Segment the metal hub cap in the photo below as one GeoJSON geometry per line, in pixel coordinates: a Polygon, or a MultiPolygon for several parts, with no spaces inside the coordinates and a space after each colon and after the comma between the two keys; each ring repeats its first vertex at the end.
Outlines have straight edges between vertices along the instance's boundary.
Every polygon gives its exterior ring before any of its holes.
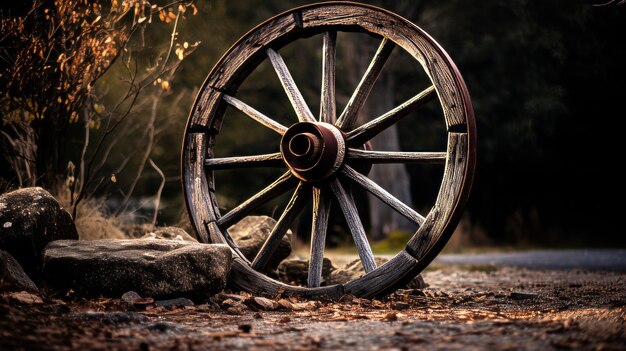
{"type": "Polygon", "coordinates": [[[344,138],[340,130],[331,124],[320,122],[302,122],[295,124],[288,129],[281,139],[280,148],[283,158],[293,174],[301,180],[310,181],[319,181],[335,173],[342,166],[345,156],[346,148],[344,138]]]}

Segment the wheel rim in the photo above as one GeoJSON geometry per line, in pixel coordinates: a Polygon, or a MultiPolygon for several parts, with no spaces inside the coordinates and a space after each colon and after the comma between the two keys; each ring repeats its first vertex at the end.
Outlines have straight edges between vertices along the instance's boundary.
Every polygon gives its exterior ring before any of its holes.
{"type": "Polygon", "coordinates": [[[459,220],[470,189],[475,165],[475,124],[469,95],[457,68],[442,48],[428,35],[410,22],[390,12],[367,5],[342,2],[333,2],[300,7],[275,16],[244,35],[219,61],[207,78],[195,102],[187,124],[182,153],[183,182],[187,207],[200,241],[229,244],[235,254],[231,282],[234,287],[265,294],[287,293],[318,297],[333,297],[347,293],[367,297],[384,294],[408,282],[429,264],[444,246],[459,220]],[[426,217],[398,200],[356,169],[359,163],[371,164],[392,162],[425,163],[446,162],[438,199],[426,217]],[[351,193],[344,188],[343,181],[356,183],[420,227],[404,249],[386,263],[377,268],[351,193]],[[433,84],[392,110],[359,126],[355,126],[357,116],[394,46],[404,49],[420,63],[433,84]],[[448,135],[447,151],[421,152],[395,152],[373,151],[361,147],[380,132],[427,103],[437,96],[443,109],[448,135]],[[265,266],[295,217],[310,198],[313,204],[310,263],[307,287],[286,285],[259,273],[265,266]],[[379,48],[345,109],[338,116],[335,103],[335,54],[337,31],[364,32],[381,37],[379,48]],[[337,203],[347,222],[366,274],[346,284],[320,287],[322,262],[332,196],[337,203]],[[213,150],[226,108],[234,108],[282,136],[279,152],[265,155],[215,158],[213,150]],[[314,117],[277,50],[293,41],[316,34],[323,35],[321,106],[319,120],[314,117]],[[298,118],[289,128],[264,115],[234,96],[239,86],[264,58],[270,61],[298,118]],[[218,206],[213,172],[222,169],[245,167],[275,166],[283,164],[289,170],[265,188],[225,214],[221,214],[218,206]],[[291,198],[268,239],[252,262],[243,256],[228,233],[228,228],[263,203],[290,191],[291,198]]]}

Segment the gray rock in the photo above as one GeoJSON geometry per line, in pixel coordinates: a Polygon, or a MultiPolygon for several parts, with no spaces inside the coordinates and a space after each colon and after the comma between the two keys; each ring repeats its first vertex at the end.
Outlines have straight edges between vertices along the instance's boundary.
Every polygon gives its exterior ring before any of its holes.
{"type": "Polygon", "coordinates": [[[198,242],[195,238],[190,235],[184,230],[180,228],[176,227],[158,227],[151,231],[150,231],[140,238],[143,239],[162,239],[183,241],[198,242]]]}
{"type": "Polygon", "coordinates": [[[186,298],[174,298],[176,299],[160,300],[155,302],[155,306],[159,307],[172,308],[177,308],[187,306],[194,306],[194,302],[186,298]]]}
{"type": "Polygon", "coordinates": [[[391,303],[391,307],[396,310],[406,310],[410,308],[410,305],[407,303],[399,301],[398,301],[391,303]]]}
{"type": "Polygon", "coordinates": [[[38,291],[37,287],[27,275],[17,261],[8,253],[6,251],[0,250],[0,290],[9,291],[29,291],[34,292],[38,291]]]}
{"type": "Polygon", "coordinates": [[[55,198],[42,188],[26,188],[0,195],[0,249],[4,250],[11,254],[20,264],[29,277],[38,282],[41,277],[41,252],[49,242],[62,239],[78,239],[76,228],[69,213],[63,209],[55,198]]]}
{"type": "Polygon", "coordinates": [[[277,303],[278,302],[262,297],[252,297],[252,298],[248,300],[248,303],[256,308],[268,311],[270,310],[274,310],[282,306],[277,303]]]}
{"type": "Polygon", "coordinates": [[[132,305],[133,304],[137,301],[143,298],[136,292],[134,291],[128,291],[121,296],[121,299],[128,304],[132,305]]]}
{"type": "Polygon", "coordinates": [[[407,289],[419,289],[419,290],[427,288],[429,285],[424,281],[423,277],[420,273],[419,275],[409,282],[406,286],[407,289]]]}
{"type": "Polygon", "coordinates": [[[509,296],[511,299],[516,300],[520,300],[535,299],[540,297],[538,294],[522,292],[512,292],[509,296]]]}
{"type": "MultiPolygon", "coordinates": [[[[365,273],[359,258],[347,264],[345,267],[337,269],[331,272],[326,283],[328,285],[339,284],[343,284],[356,279],[364,275],[365,273]]],[[[423,278],[420,274],[407,284],[405,288],[418,289],[422,289],[429,286],[424,282],[423,278]]],[[[383,257],[375,257],[376,266],[380,266],[389,260],[383,257]]]]}
{"type": "Polygon", "coordinates": [[[136,291],[139,295],[164,298],[185,296],[202,298],[217,293],[225,287],[232,261],[231,250],[225,245],[205,244],[168,240],[122,240],[109,239],[90,241],[57,241],[50,244],[44,251],[44,274],[46,284],[59,292],[71,289],[79,295],[90,296],[106,296],[117,297],[130,290],[136,291]]]}
{"type": "Polygon", "coordinates": [[[128,291],[121,296],[121,300],[124,301],[129,308],[131,307],[138,310],[144,310],[150,305],[154,304],[154,299],[150,297],[142,297],[134,291],[128,291]]]}
{"type": "MultiPolygon", "coordinates": [[[[328,278],[327,285],[344,284],[348,282],[358,278],[365,274],[365,273],[360,260],[356,259],[345,266],[341,268],[337,269],[330,273],[328,278]]],[[[388,261],[388,258],[379,257],[375,257],[375,261],[377,266],[381,265],[388,261]]]]}
{"type": "MultiPolygon", "coordinates": [[[[303,285],[307,283],[308,276],[309,262],[310,261],[298,258],[293,258],[282,261],[278,268],[280,280],[288,283],[295,282],[303,285]]],[[[328,258],[324,257],[322,267],[322,281],[326,281],[331,273],[336,269],[328,258]]]]}
{"type": "Polygon", "coordinates": [[[188,329],[181,325],[169,322],[163,321],[159,321],[148,325],[144,328],[149,331],[157,333],[178,333],[188,331],[188,329]]]}
{"type": "MultiPolygon", "coordinates": [[[[229,228],[228,231],[239,247],[244,256],[252,261],[275,226],[276,222],[273,218],[265,216],[247,216],[238,223],[229,228]]],[[[276,269],[282,260],[288,257],[291,253],[292,249],[291,245],[292,233],[289,229],[286,234],[282,239],[278,247],[274,253],[267,266],[265,271],[272,271],[276,269]]]]}
{"type": "Polygon", "coordinates": [[[244,302],[232,299],[227,299],[223,301],[222,300],[221,306],[225,309],[242,305],[243,303],[244,302]]]}

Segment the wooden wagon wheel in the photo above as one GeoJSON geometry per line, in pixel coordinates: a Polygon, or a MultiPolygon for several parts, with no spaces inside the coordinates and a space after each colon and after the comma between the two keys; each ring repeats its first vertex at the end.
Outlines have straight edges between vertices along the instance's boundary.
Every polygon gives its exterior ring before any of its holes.
{"type": "Polygon", "coordinates": [[[411,280],[431,262],[444,246],[459,220],[471,186],[475,163],[475,124],[469,94],[460,73],[445,51],[425,32],[404,18],[379,8],[350,2],[328,2],[296,8],[271,18],[249,32],[227,51],[208,76],[191,111],[184,138],[182,155],[183,183],[188,210],[200,241],[229,244],[235,256],[230,280],[236,288],[263,294],[296,294],[312,297],[336,297],[346,293],[369,298],[390,292],[411,280]],[[444,174],[435,204],[427,215],[421,214],[354,169],[360,164],[445,162],[444,174]],[[365,189],[419,226],[406,248],[386,263],[377,267],[351,193],[345,187],[348,182],[365,189]],[[407,101],[388,112],[361,125],[356,125],[357,116],[388,57],[396,45],[404,50],[422,66],[432,84],[407,101]],[[436,97],[441,103],[448,135],[447,151],[419,152],[393,152],[368,150],[361,147],[371,138],[436,97]],[[308,287],[283,284],[261,273],[286,231],[305,203],[312,200],[313,209],[308,287]],[[331,198],[335,198],[347,222],[366,274],[343,285],[319,286],[331,198]],[[335,54],[337,31],[368,33],[380,39],[380,46],[342,113],[336,112],[335,91],[335,54]],[[278,152],[255,156],[214,157],[214,149],[227,107],[234,108],[282,136],[278,152]],[[313,115],[293,79],[278,50],[289,43],[313,35],[323,35],[321,110],[319,119],[313,115]],[[282,125],[235,97],[240,85],[259,64],[266,59],[271,62],[298,118],[292,126],[282,125]],[[222,169],[285,166],[285,173],[266,187],[226,213],[220,213],[216,194],[219,190],[214,180],[214,173],[222,169]],[[266,202],[288,192],[292,196],[263,247],[251,263],[241,254],[227,229],[266,202]]]}

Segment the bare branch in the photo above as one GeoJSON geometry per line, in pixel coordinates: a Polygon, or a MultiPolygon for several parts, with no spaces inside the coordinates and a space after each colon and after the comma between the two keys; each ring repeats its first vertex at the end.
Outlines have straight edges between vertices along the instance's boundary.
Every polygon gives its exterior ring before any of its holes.
{"type": "Polygon", "coordinates": [[[158,166],[154,163],[152,159],[148,159],[150,164],[155,170],[158,173],[162,180],[159,187],[155,199],[154,211],[152,221],[152,225],[155,226],[157,221],[158,211],[160,203],[161,196],[166,180],[165,175],[158,166]]]}

